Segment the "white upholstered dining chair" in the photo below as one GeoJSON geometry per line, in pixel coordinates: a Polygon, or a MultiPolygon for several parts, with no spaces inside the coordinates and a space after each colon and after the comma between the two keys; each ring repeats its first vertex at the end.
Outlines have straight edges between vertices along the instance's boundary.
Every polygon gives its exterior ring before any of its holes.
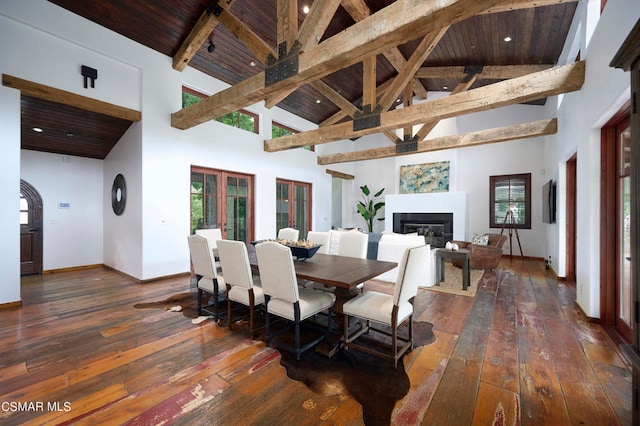
{"type": "Polygon", "coordinates": [[[345,325],[344,330],[344,349],[348,350],[353,347],[376,356],[392,360],[393,366],[397,367],[398,360],[409,350],[413,348],[413,329],[412,325],[413,305],[413,300],[417,293],[418,287],[423,278],[423,267],[430,257],[430,248],[427,244],[417,247],[405,249],[399,266],[398,279],[394,287],[393,295],[372,291],[365,292],[344,303],[343,308],[345,325]],[[356,341],[361,335],[371,330],[384,334],[391,337],[390,353],[382,352],[371,345],[361,344],[356,341]],[[351,335],[349,331],[349,320],[352,316],[361,320],[361,327],[351,335]],[[398,327],[408,320],[408,337],[398,337],[398,327]],[[372,322],[379,323],[391,328],[391,332],[374,328],[371,324],[372,322]]]}
{"type": "Polygon", "coordinates": [[[338,255],[367,259],[368,241],[369,235],[355,229],[342,233],[340,239],[338,251],[338,255]]]}
{"type": "MultiPolygon", "coordinates": [[[[377,260],[388,261],[400,263],[401,259],[406,248],[421,246],[425,244],[425,240],[424,236],[420,235],[386,233],[382,235],[378,244],[377,256],[377,260]]],[[[390,282],[396,282],[399,268],[397,267],[376,277],[375,280],[390,282]]],[[[425,278],[421,284],[425,287],[429,280],[427,279],[428,275],[425,273],[425,278]]],[[[427,271],[431,271],[430,262],[424,265],[427,271]]]]}
{"type": "Polygon", "coordinates": [[[197,285],[198,291],[198,314],[203,316],[203,313],[213,316],[214,320],[218,319],[219,304],[224,298],[226,294],[226,288],[224,280],[221,276],[218,276],[211,249],[208,240],[202,236],[196,234],[188,236],[188,242],[193,269],[198,279],[197,285]],[[203,307],[202,301],[204,292],[210,294],[210,299],[214,299],[203,307]],[[209,310],[213,307],[213,311],[209,310]]]}
{"type": "Polygon", "coordinates": [[[255,329],[255,308],[264,304],[264,295],[261,287],[257,283],[259,278],[253,276],[251,269],[247,248],[244,242],[229,240],[218,240],[218,253],[227,291],[227,314],[228,328],[232,329],[233,325],[232,310],[232,302],[238,303],[249,307],[249,322],[248,326],[250,337],[253,338],[255,329]]]}
{"type": "Polygon", "coordinates": [[[290,228],[283,228],[278,231],[277,239],[281,240],[298,241],[299,237],[299,230],[292,228],[288,227],[290,228]]]}
{"type": "Polygon", "coordinates": [[[268,347],[272,341],[282,348],[294,353],[298,360],[302,352],[312,347],[324,339],[332,329],[331,310],[333,303],[333,298],[324,292],[299,287],[296,277],[292,254],[289,248],[276,242],[264,242],[256,245],[255,249],[260,273],[260,278],[265,298],[266,320],[266,343],[268,347]],[[300,340],[300,328],[302,321],[324,311],[327,313],[327,327],[325,333],[302,346],[300,340]],[[275,315],[291,321],[294,328],[295,338],[294,347],[280,342],[275,342],[274,338],[286,331],[286,327],[275,333],[271,333],[270,315],[275,315]]]}
{"type": "Polygon", "coordinates": [[[214,259],[217,268],[221,267],[219,261],[215,261],[215,256],[213,250],[217,249],[217,241],[222,240],[222,232],[220,228],[210,228],[206,229],[197,229],[194,233],[206,238],[208,242],[211,249],[211,255],[214,259]]]}
{"type": "Polygon", "coordinates": [[[330,231],[320,232],[322,231],[309,231],[307,234],[307,240],[314,244],[319,244],[322,246],[318,249],[317,253],[328,254],[330,245],[331,235],[330,231]]]}

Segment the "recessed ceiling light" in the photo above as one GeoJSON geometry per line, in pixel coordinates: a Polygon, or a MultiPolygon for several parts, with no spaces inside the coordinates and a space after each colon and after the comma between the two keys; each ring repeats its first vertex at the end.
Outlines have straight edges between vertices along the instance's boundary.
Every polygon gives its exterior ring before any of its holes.
{"type": "Polygon", "coordinates": [[[320,101],[322,100],[318,99],[316,100],[316,104],[318,104],[322,102],[320,101]]]}
{"type": "Polygon", "coordinates": [[[251,67],[255,67],[256,66],[256,62],[255,61],[251,61],[250,64],[251,67]]]}
{"type": "Polygon", "coordinates": [[[443,86],[443,89],[446,90],[448,89],[448,86],[443,86]]]}
{"type": "Polygon", "coordinates": [[[397,98],[399,99],[396,99],[396,102],[399,103],[401,102],[401,99],[397,98]]]}
{"type": "Polygon", "coordinates": [[[71,132],[67,132],[66,135],[68,137],[72,137],[75,135],[71,132]]]}
{"type": "Polygon", "coordinates": [[[305,5],[303,8],[303,13],[308,14],[310,10],[309,7],[310,6],[305,5]]]}
{"type": "Polygon", "coordinates": [[[38,127],[36,127],[32,128],[33,131],[38,133],[42,133],[43,131],[43,129],[38,127]]]}
{"type": "Polygon", "coordinates": [[[512,41],[512,38],[509,36],[505,37],[504,40],[505,42],[509,42],[512,41]]]}

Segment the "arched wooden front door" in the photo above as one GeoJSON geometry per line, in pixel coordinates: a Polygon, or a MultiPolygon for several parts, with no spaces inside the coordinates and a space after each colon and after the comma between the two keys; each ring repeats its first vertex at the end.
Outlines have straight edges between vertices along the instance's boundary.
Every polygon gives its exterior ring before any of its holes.
{"type": "Polygon", "coordinates": [[[38,274],[42,273],[42,256],[43,252],[42,235],[42,200],[40,195],[36,189],[27,182],[21,179],[20,186],[20,227],[21,231],[20,242],[20,251],[21,275],[38,274]]]}

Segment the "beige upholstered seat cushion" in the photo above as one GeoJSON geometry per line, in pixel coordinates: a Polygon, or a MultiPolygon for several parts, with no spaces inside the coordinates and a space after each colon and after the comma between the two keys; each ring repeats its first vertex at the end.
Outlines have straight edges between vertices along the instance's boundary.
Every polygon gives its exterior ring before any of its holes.
{"type": "MultiPolygon", "coordinates": [[[[198,282],[198,288],[206,291],[213,294],[214,292],[214,288],[213,279],[206,277],[202,277],[198,282]]],[[[226,285],[223,277],[219,275],[217,276],[218,288],[218,294],[226,294],[226,285]]]]}
{"type": "MultiPolygon", "coordinates": [[[[228,299],[232,301],[241,303],[247,306],[250,306],[249,295],[249,289],[239,286],[232,286],[227,295],[228,299]]],[[[262,288],[257,285],[252,286],[254,294],[254,305],[259,305],[264,303],[264,294],[262,288]]]]}
{"type": "MultiPolygon", "coordinates": [[[[299,288],[300,319],[302,320],[327,309],[333,305],[333,298],[328,294],[324,292],[305,288],[299,288]]],[[[290,320],[295,320],[293,303],[280,299],[276,299],[272,298],[268,305],[268,312],[272,313],[290,320]]]]}
{"type": "MultiPolygon", "coordinates": [[[[343,306],[343,312],[348,315],[370,320],[387,325],[391,325],[391,316],[394,304],[392,295],[385,294],[373,291],[368,291],[346,302],[343,306]]],[[[413,306],[407,301],[399,303],[398,321],[398,325],[413,313],[413,306]]]]}

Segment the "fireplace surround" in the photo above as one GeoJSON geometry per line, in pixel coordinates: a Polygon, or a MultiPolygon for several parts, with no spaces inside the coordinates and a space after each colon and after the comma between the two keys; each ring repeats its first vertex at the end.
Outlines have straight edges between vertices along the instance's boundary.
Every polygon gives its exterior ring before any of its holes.
{"type": "Polygon", "coordinates": [[[453,240],[468,241],[467,234],[467,194],[463,192],[444,192],[442,193],[406,194],[389,194],[385,196],[385,229],[389,232],[394,231],[393,217],[395,213],[406,213],[445,212],[453,214],[453,240]]]}
{"type": "Polygon", "coordinates": [[[453,213],[411,212],[400,212],[398,213],[393,213],[393,232],[403,234],[416,233],[425,237],[425,242],[433,247],[444,247],[447,241],[453,240],[453,213]]]}

